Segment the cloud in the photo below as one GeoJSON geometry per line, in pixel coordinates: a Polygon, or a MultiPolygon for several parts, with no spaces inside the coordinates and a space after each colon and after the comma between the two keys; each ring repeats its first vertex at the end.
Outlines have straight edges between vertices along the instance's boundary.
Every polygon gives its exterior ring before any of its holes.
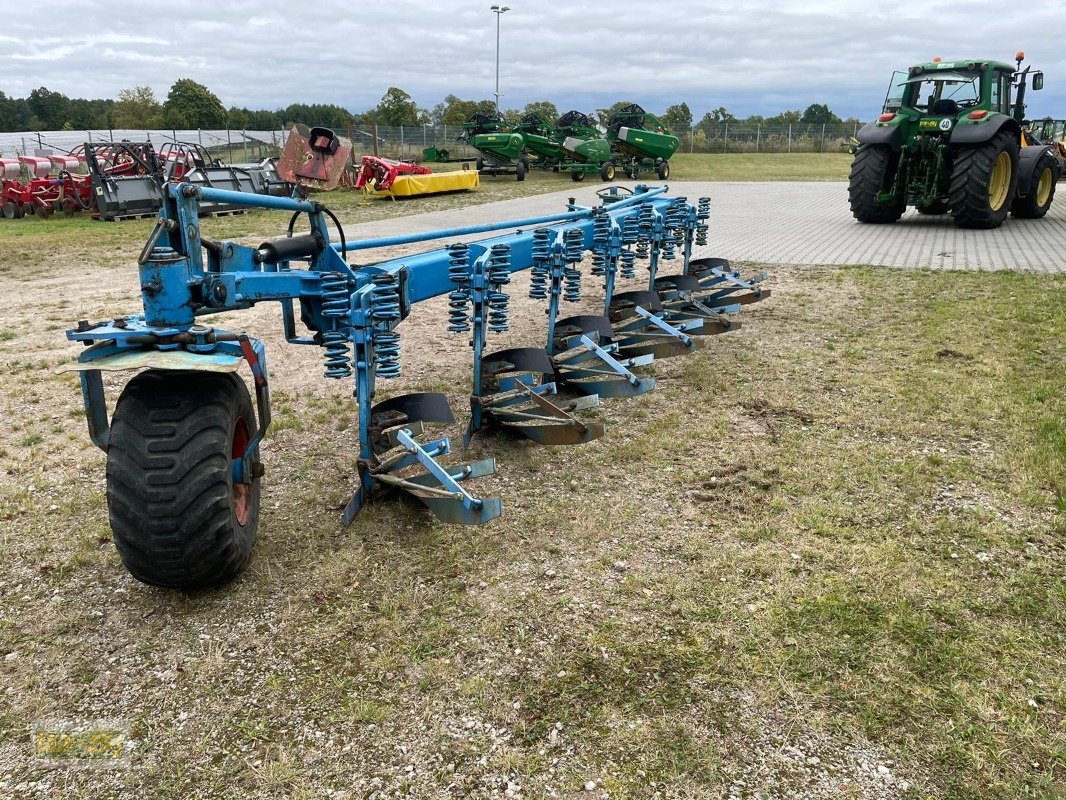
{"type": "MultiPolygon", "coordinates": [[[[824,102],[842,116],[870,117],[878,110],[892,70],[936,56],[1010,59],[1019,46],[1048,74],[1047,89],[1031,98],[1033,115],[1056,114],[1066,96],[1066,55],[1057,40],[1061,17],[1053,3],[1014,8],[1001,3],[948,0],[900,0],[888,7],[838,0],[774,3],[756,0],[741,4],[680,0],[652,5],[634,0],[572,0],[565,4],[516,0],[500,19],[500,81],[503,107],[521,107],[531,100],[550,99],[561,109],[591,109],[629,98],[654,111],[685,100],[697,116],[722,104],[738,115],[767,114],[824,102]],[[991,29],[997,36],[973,35],[991,29]]],[[[250,0],[223,3],[200,0],[173,0],[165,5],[129,0],[120,14],[106,4],[85,5],[72,0],[52,0],[46,14],[32,4],[8,3],[0,37],[0,90],[19,97],[42,85],[70,96],[115,97],[121,88],[148,83],[162,98],[176,79],[188,76],[207,85],[228,105],[275,108],[298,102],[334,102],[357,112],[374,106],[390,86],[402,87],[427,108],[449,94],[475,99],[491,98],[495,84],[496,17],[484,2],[414,0],[304,3],[250,0]]]]}

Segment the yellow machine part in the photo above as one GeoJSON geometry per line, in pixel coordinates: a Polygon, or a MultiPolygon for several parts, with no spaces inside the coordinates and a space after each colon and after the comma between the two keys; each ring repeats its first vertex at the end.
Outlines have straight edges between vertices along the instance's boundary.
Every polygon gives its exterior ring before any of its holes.
{"type": "Polygon", "coordinates": [[[398,177],[394,182],[391,188],[391,195],[398,197],[403,197],[446,192],[463,191],[479,187],[479,173],[475,170],[456,171],[435,173],[426,175],[407,175],[398,177]]]}

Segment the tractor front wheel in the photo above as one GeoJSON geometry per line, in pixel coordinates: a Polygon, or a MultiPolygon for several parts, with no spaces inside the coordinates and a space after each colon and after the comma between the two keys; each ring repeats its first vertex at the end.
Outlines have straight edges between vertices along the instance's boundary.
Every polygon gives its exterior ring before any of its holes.
{"type": "Polygon", "coordinates": [[[905,208],[905,202],[901,197],[889,203],[879,202],[877,197],[891,189],[898,160],[895,154],[887,146],[866,144],[859,147],[853,161],[849,178],[849,200],[853,216],[862,223],[894,223],[901,217],[905,208]]]}
{"type": "Polygon", "coordinates": [[[1045,153],[1038,159],[1028,191],[1024,197],[1016,198],[1011,208],[1012,215],[1017,218],[1037,219],[1044,217],[1049,209],[1055,194],[1057,182],[1056,178],[1057,166],[1054,156],[1049,153],[1045,153]]]}
{"type": "Polygon", "coordinates": [[[249,561],[256,534],[260,496],[260,478],[254,475],[248,483],[234,483],[232,462],[244,452],[256,428],[249,393],[243,381],[234,374],[149,370],[134,377],[126,386],[117,403],[112,422],[106,469],[107,501],[115,543],[124,564],[135,578],[151,585],[184,589],[216,585],[240,573],[249,561]]]}
{"type": "Polygon", "coordinates": [[[1019,146],[1017,138],[1008,131],[1001,131],[987,142],[962,148],[955,157],[950,186],[950,206],[956,225],[965,228],[991,229],[1001,225],[1011,208],[1016,190],[1019,146]]]}
{"type": "Polygon", "coordinates": [[[616,168],[613,162],[606,162],[601,165],[600,172],[601,179],[609,182],[615,180],[616,172],[616,168]]]}

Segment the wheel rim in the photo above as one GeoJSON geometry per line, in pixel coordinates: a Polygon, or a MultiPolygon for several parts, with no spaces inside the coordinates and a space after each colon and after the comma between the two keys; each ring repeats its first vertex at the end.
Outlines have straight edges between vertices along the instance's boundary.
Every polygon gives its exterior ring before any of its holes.
{"type": "Polygon", "coordinates": [[[615,167],[612,165],[608,165],[606,172],[608,180],[613,180],[615,177],[615,167]]]}
{"type": "MultiPolygon", "coordinates": [[[[252,488],[250,483],[234,483],[232,489],[233,496],[234,512],[237,522],[242,526],[246,525],[250,517],[252,488]]],[[[233,435],[231,458],[236,459],[243,457],[250,439],[250,435],[245,418],[241,417],[236,420],[233,435]]]]}
{"type": "Polygon", "coordinates": [[[1008,152],[1003,151],[998,154],[994,163],[989,182],[989,203],[991,211],[997,211],[1002,208],[1006,200],[1010,184],[1011,170],[1011,160],[1008,152]]]}
{"type": "Polygon", "coordinates": [[[1051,168],[1045,168],[1041,173],[1036,192],[1036,201],[1038,206],[1042,207],[1048,202],[1053,184],[1053,176],[1051,168]]]}

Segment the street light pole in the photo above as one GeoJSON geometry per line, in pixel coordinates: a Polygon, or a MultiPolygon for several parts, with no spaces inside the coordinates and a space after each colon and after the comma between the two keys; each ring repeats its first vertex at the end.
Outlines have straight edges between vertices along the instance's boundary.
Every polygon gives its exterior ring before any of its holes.
{"type": "Polygon", "coordinates": [[[490,9],[497,17],[496,57],[495,88],[495,103],[497,115],[499,114],[499,99],[500,95],[499,88],[500,43],[500,18],[504,12],[510,10],[509,6],[492,5],[490,9]]]}

